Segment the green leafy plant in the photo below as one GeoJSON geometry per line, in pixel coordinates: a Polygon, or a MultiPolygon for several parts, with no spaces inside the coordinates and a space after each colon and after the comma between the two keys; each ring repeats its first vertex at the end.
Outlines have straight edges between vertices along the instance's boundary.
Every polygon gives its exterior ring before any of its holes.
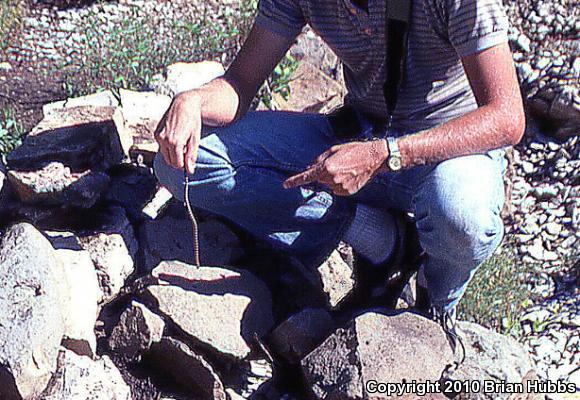
{"type": "Polygon", "coordinates": [[[272,74],[259,92],[258,97],[268,108],[273,108],[273,95],[278,94],[287,101],[291,94],[290,84],[293,75],[299,65],[299,61],[292,56],[288,54],[275,68],[272,74]]]}
{"type": "Polygon", "coordinates": [[[5,50],[13,36],[18,32],[22,24],[22,18],[24,10],[24,1],[20,0],[0,0],[0,51],[5,50]]]}
{"type": "Polygon", "coordinates": [[[226,64],[232,60],[247,33],[256,9],[256,0],[244,0],[238,7],[220,6],[216,9],[205,3],[193,4],[186,10],[182,10],[183,15],[160,28],[158,23],[140,8],[135,6],[130,6],[130,15],[105,29],[98,7],[84,18],[84,31],[80,65],[63,66],[68,72],[65,82],[65,88],[69,96],[88,94],[100,89],[110,89],[117,90],[123,88],[137,90],[148,88],[154,76],[166,66],[179,61],[192,62],[207,60],[218,60],[226,64]]]}
{"type": "Polygon", "coordinates": [[[5,155],[9,153],[21,144],[21,141],[24,135],[23,127],[16,119],[14,109],[7,107],[0,110],[0,154],[5,155]]]}
{"type": "Polygon", "coordinates": [[[534,272],[534,265],[518,263],[509,244],[501,252],[493,256],[483,264],[475,275],[459,307],[459,315],[461,319],[470,320],[494,329],[500,332],[510,334],[517,337],[522,334],[520,320],[523,310],[528,307],[532,301],[526,283],[534,272]]]}

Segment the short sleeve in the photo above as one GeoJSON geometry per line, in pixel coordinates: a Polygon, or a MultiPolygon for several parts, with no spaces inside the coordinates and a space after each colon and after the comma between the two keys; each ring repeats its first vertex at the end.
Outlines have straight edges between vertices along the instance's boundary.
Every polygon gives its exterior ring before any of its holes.
{"type": "Polygon", "coordinates": [[[306,23],[303,13],[297,0],[260,0],[258,10],[258,14],[256,18],[256,24],[266,29],[287,37],[295,37],[299,34],[306,23]]]}
{"type": "Polygon", "coordinates": [[[433,25],[438,33],[446,38],[454,48],[460,57],[464,57],[508,41],[509,21],[500,0],[427,0],[431,16],[434,18],[433,25]]]}

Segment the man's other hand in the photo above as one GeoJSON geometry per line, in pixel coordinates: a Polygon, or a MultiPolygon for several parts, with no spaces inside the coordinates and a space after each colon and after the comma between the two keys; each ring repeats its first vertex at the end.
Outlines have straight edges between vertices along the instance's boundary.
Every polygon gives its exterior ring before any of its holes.
{"type": "Polygon", "coordinates": [[[317,158],[314,164],[301,173],[288,178],[283,184],[286,189],[293,188],[317,182],[328,186],[338,196],[349,196],[355,194],[371,180],[378,172],[386,171],[385,162],[389,154],[385,139],[365,142],[353,142],[334,146],[317,158]]]}
{"type": "Polygon", "coordinates": [[[201,118],[201,97],[194,91],[189,91],[176,96],[168,110],[160,122],[155,132],[155,137],[159,145],[159,149],[168,165],[181,169],[186,166],[188,173],[194,172],[201,132],[202,121],[201,118]]]}

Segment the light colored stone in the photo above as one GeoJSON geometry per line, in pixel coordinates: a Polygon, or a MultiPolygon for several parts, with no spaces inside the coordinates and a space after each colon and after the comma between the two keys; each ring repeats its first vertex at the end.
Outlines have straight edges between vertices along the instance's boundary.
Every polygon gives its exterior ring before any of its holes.
{"type": "Polygon", "coordinates": [[[158,150],[158,145],[154,137],[155,130],[171,103],[171,97],[151,92],[137,92],[122,89],[120,92],[122,111],[128,133],[132,136],[133,144],[130,150],[130,154],[141,154],[151,162],[153,156],[158,150]],[[146,154],[151,152],[151,155],[146,154]]]}
{"type": "Polygon", "coordinates": [[[57,353],[65,330],[64,311],[62,307],[66,296],[61,283],[66,280],[63,268],[48,240],[30,224],[18,224],[9,229],[3,238],[0,249],[0,398],[8,400],[33,398],[43,391],[56,368],[57,353]]]}
{"type": "Polygon", "coordinates": [[[7,156],[7,164],[10,169],[32,170],[42,168],[49,162],[55,161],[60,162],[75,171],[96,170],[105,170],[121,162],[128,153],[131,144],[131,138],[126,134],[124,121],[119,109],[112,107],[100,107],[85,106],[79,107],[58,109],[48,115],[34,128],[24,140],[22,145],[7,156]]]}
{"type": "Polygon", "coordinates": [[[423,382],[427,380],[437,381],[447,365],[452,363],[453,356],[444,333],[436,323],[414,314],[406,313],[391,316],[370,312],[356,318],[344,328],[337,330],[302,361],[302,368],[307,384],[312,390],[316,398],[359,399],[364,398],[379,399],[387,396],[368,393],[364,383],[370,381],[399,383],[404,380],[408,382],[414,381],[423,382]]]}
{"type": "Polygon", "coordinates": [[[324,291],[328,296],[330,306],[335,309],[340,303],[354,289],[354,284],[353,271],[343,259],[340,253],[336,249],[325,262],[317,268],[322,280],[324,291]]]}
{"type": "Polygon", "coordinates": [[[196,63],[185,63],[181,62],[173,64],[167,67],[165,75],[165,81],[161,83],[155,88],[156,92],[168,95],[172,97],[182,92],[198,88],[225,73],[224,67],[220,63],[212,61],[205,61],[196,63]]]}
{"type": "Polygon", "coordinates": [[[51,380],[47,388],[37,400],[132,400],[130,388],[123,379],[119,371],[109,357],[104,356],[97,361],[85,356],[80,356],[70,350],[62,349],[58,357],[58,369],[51,380]]]}
{"type": "Polygon", "coordinates": [[[120,318],[119,322],[113,330],[109,339],[109,347],[113,350],[121,353],[131,359],[133,359],[142,354],[151,348],[152,344],[160,341],[162,337],[165,326],[163,319],[151,311],[143,304],[133,301],[129,307],[124,311],[120,318]]]}
{"type": "Polygon", "coordinates": [[[43,114],[46,116],[52,113],[56,110],[64,108],[70,108],[82,106],[107,107],[118,107],[119,102],[111,91],[109,90],[83,96],[56,102],[45,104],[43,107],[43,114]]]}
{"type": "Polygon", "coordinates": [[[243,360],[250,352],[250,345],[255,334],[262,338],[273,325],[272,306],[268,288],[249,272],[218,267],[195,267],[179,262],[163,262],[151,274],[159,280],[159,284],[146,287],[143,297],[155,306],[154,310],[179,327],[189,338],[194,345],[201,345],[217,355],[243,360]]]}
{"type": "Polygon", "coordinates": [[[63,306],[65,321],[65,330],[62,345],[80,355],[92,357],[96,356],[96,338],[94,329],[99,309],[98,304],[102,296],[94,266],[88,252],[82,250],[77,237],[70,233],[64,232],[46,232],[55,250],[57,257],[63,265],[65,276],[65,285],[67,296],[63,306]]]}
{"type": "MultiPolygon", "coordinates": [[[[526,350],[512,338],[496,333],[476,324],[467,322],[459,322],[460,334],[466,347],[466,359],[456,370],[444,377],[448,379],[466,381],[478,381],[483,385],[486,380],[515,383],[520,383],[524,382],[530,371],[534,371],[534,366],[526,350]]],[[[467,400],[481,400],[485,399],[494,400],[507,399],[511,396],[506,393],[491,392],[487,393],[481,392],[468,394],[464,393],[461,398],[467,400]]]]}
{"type": "Polygon", "coordinates": [[[156,192],[153,198],[146,205],[143,209],[143,214],[152,220],[157,219],[168,205],[170,201],[173,197],[173,194],[169,190],[164,187],[160,187],[156,192]]]}
{"type": "Polygon", "coordinates": [[[58,162],[52,162],[40,170],[34,171],[10,171],[8,175],[11,184],[21,201],[28,204],[59,205],[75,206],[85,208],[91,208],[98,201],[109,185],[110,179],[105,173],[88,171],[78,172],[71,172],[70,168],[58,162]]]}
{"type": "Polygon", "coordinates": [[[125,280],[134,272],[135,268],[134,260],[137,249],[137,245],[130,222],[126,221],[126,231],[124,235],[119,232],[99,232],[92,235],[81,237],[80,241],[82,248],[88,252],[95,266],[102,295],[101,302],[105,304],[113,300],[121,290],[125,283],[125,280]]]}
{"type": "Polygon", "coordinates": [[[160,342],[153,344],[150,354],[151,362],[168,372],[174,379],[178,383],[186,390],[194,395],[196,399],[205,400],[226,400],[227,398],[223,384],[211,365],[201,356],[195,353],[185,344],[172,338],[164,337],[160,342]]]}

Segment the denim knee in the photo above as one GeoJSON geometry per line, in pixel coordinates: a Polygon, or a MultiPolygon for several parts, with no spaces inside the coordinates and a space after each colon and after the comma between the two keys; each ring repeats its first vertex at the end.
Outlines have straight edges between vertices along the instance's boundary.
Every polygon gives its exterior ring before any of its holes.
{"type": "MultiPolygon", "coordinates": [[[[200,144],[195,170],[193,174],[188,175],[189,180],[190,198],[192,204],[197,207],[206,208],[210,205],[217,199],[221,199],[231,191],[235,185],[235,170],[233,165],[206,146],[200,144]]],[[[160,184],[164,186],[178,199],[184,201],[184,189],[185,179],[184,170],[173,167],[167,164],[160,152],[155,156],[153,168],[156,176],[160,184]]]]}

